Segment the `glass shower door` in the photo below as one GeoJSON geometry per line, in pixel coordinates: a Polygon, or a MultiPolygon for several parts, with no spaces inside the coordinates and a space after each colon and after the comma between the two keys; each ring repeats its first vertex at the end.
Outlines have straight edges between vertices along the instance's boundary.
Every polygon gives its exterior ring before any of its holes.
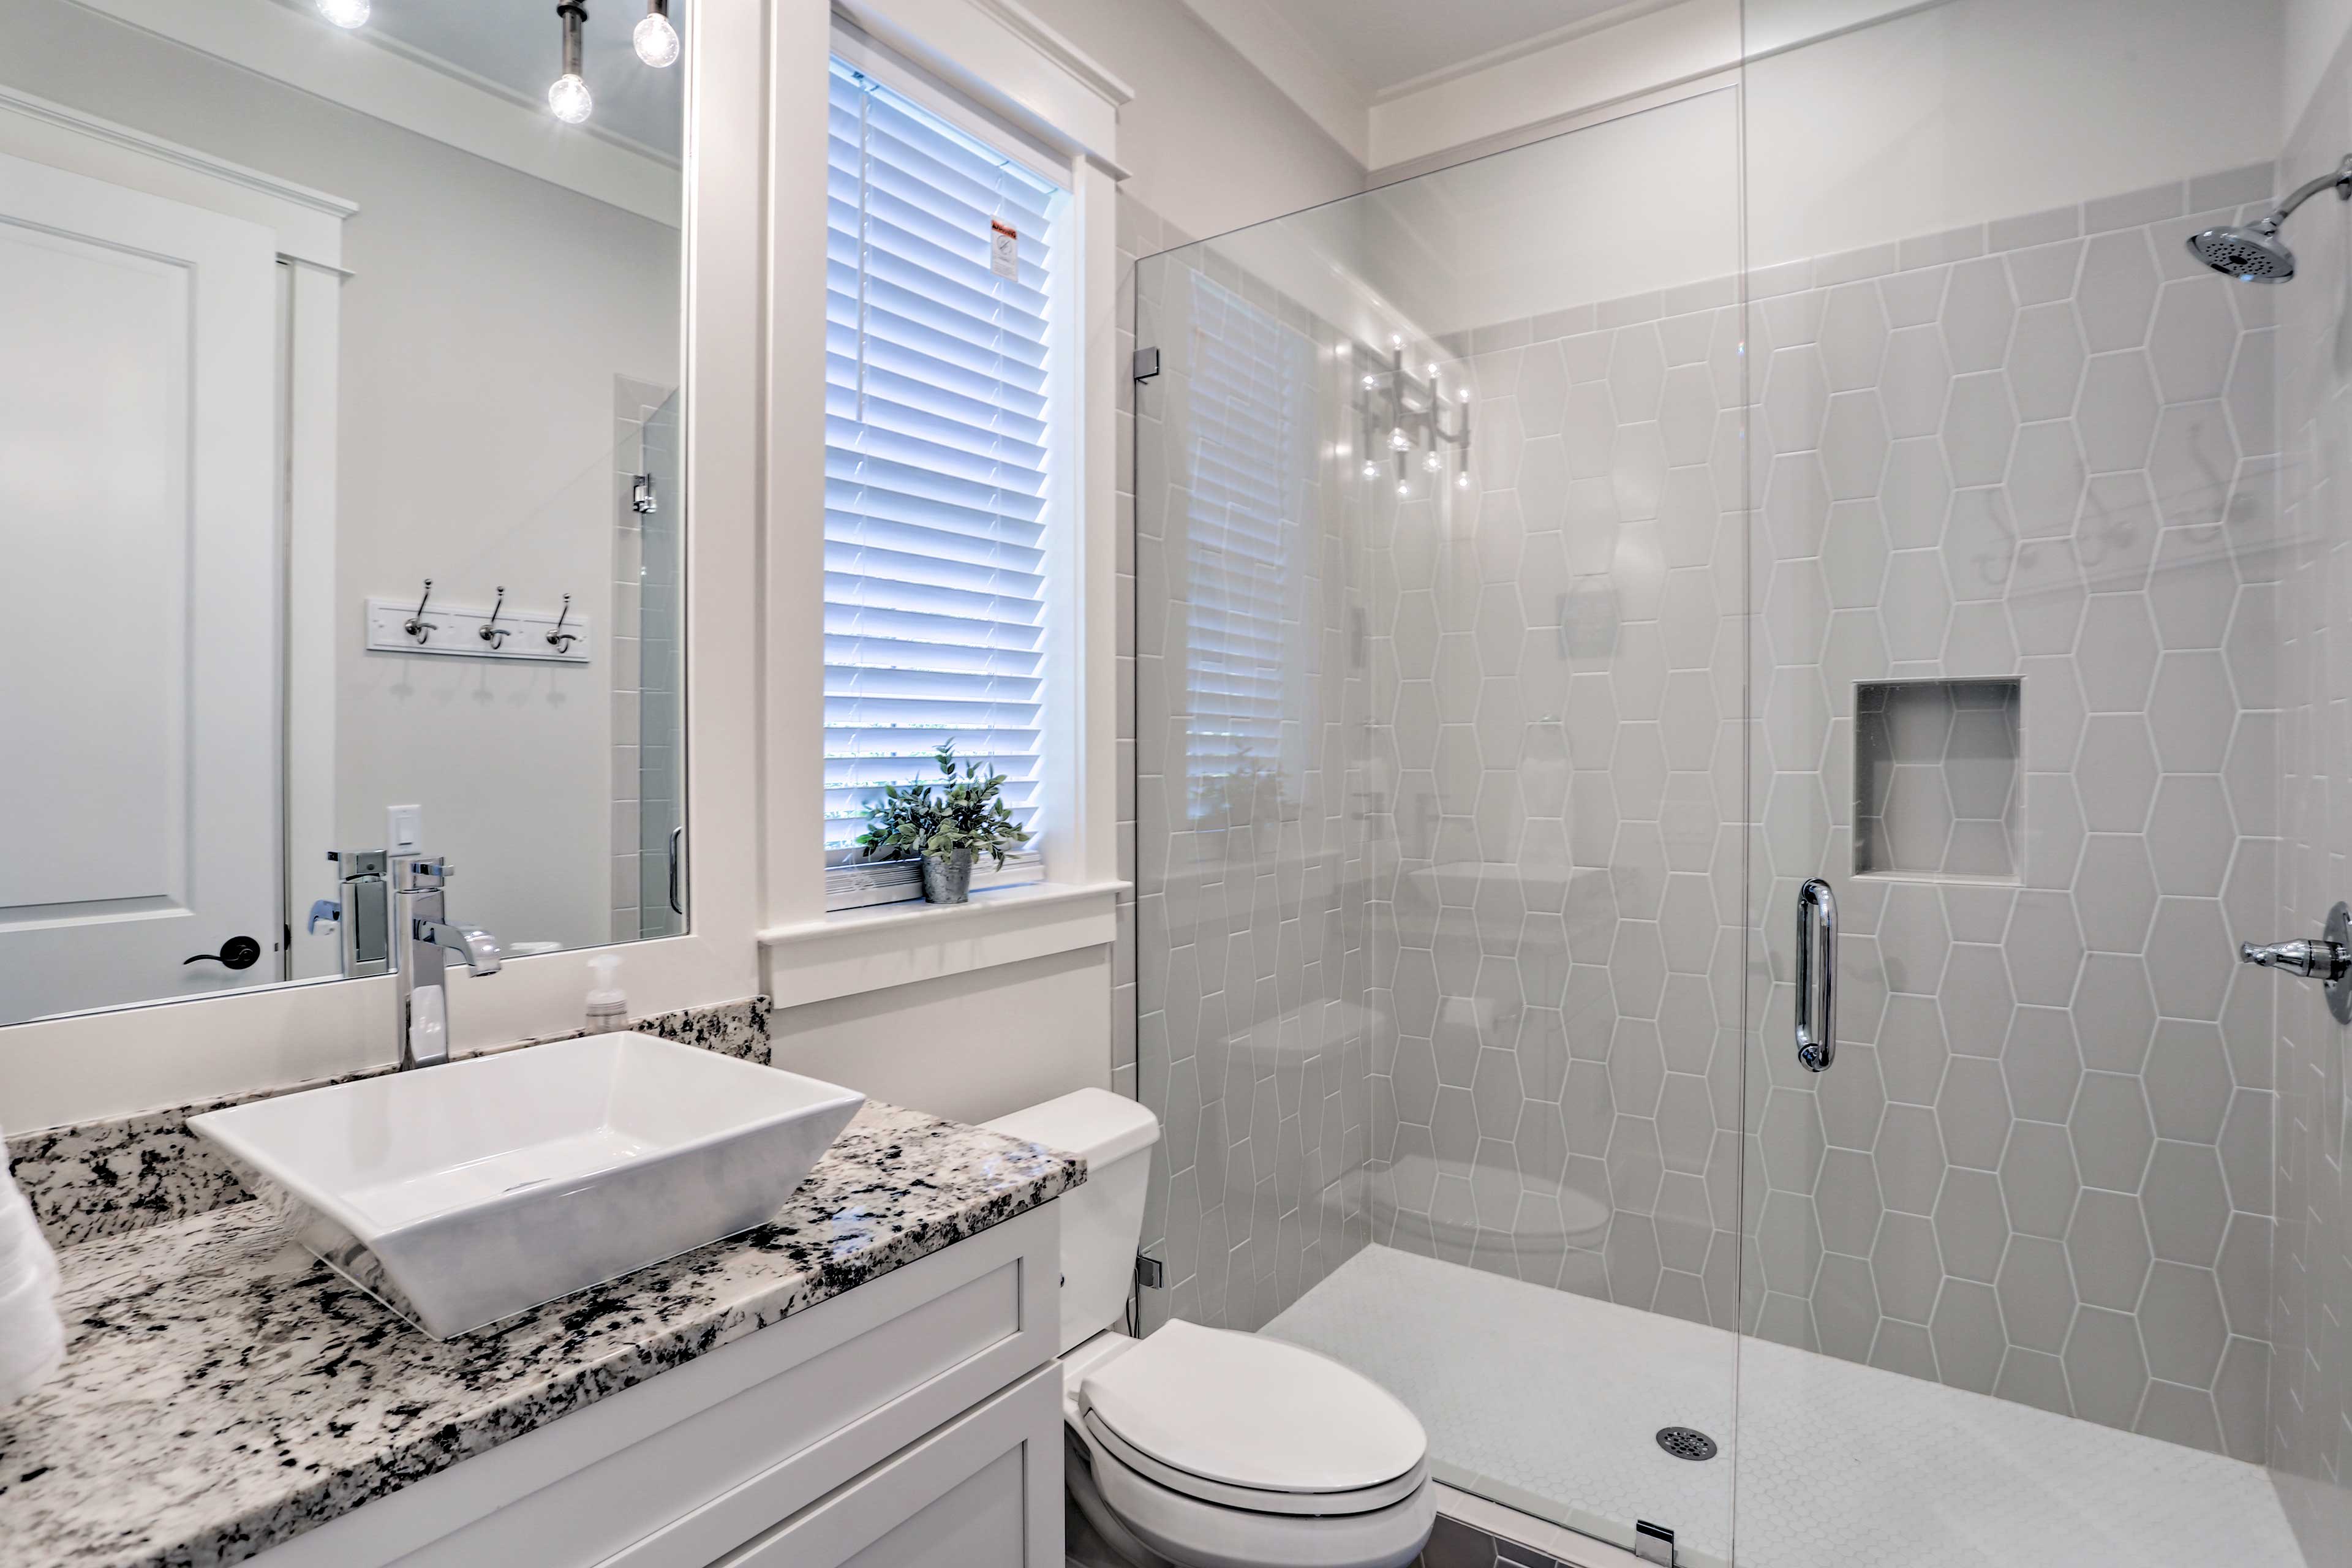
{"type": "Polygon", "coordinates": [[[1565,1530],[1631,1549],[1673,1531],[1684,1564],[1727,1563],[1738,1287],[1744,479],[1736,99],[1718,91],[1139,261],[1135,346],[1160,351],[1160,372],[1135,389],[1139,1089],[1166,1129],[1145,1248],[1167,1266],[1144,1313],[1275,1335],[1338,1357],[1395,1392],[1423,1420],[1438,1479],[1526,1514],[1521,1541],[1567,1552],[1565,1530]],[[1639,256],[1589,243],[1596,226],[1654,236],[1639,256]]]}
{"type": "MultiPolygon", "coordinates": [[[[2344,219],[2336,203],[2301,236],[2307,276],[2276,289],[2217,278],[2186,254],[2190,233],[2260,214],[2274,192],[2339,160],[2343,105],[2277,167],[2213,124],[2184,125],[2164,73],[2186,59],[2215,70],[2252,16],[2169,1],[2127,7],[1957,0],[1749,61],[1745,72],[1754,493],[1748,938],[1750,984],[1738,1548],[1752,1568],[2016,1563],[2291,1564],[2303,1561],[2272,1479],[2308,1405],[2334,1352],[2289,1354],[2297,1327],[2324,1321],[2273,1216],[2305,1211],[2281,1182],[2324,1164],[2290,1134],[2338,1118],[2280,1106],[2276,1090],[2343,1048],[2313,989],[2237,963],[2237,942],[2312,935],[2337,890],[2294,869],[2327,864],[2318,847],[2281,854],[2300,786],[2318,839],[2324,795],[2294,775],[2343,776],[2342,734],[2296,707],[2294,640],[2328,623],[2315,539],[2332,448],[2293,457],[2295,425],[2320,419],[2344,283],[2344,219]],[[2098,95],[2128,160],[2053,131],[2047,109],[2098,95]],[[1832,1005],[1801,984],[1834,976],[1834,1056],[1801,1061],[1800,1026],[1820,1030],[1832,1005]],[[1827,883],[1836,926],[1799,908],[1810,879],[1827,883]],[[2183,132],[2162,147],[2126,130],[2142,122],[2183,132]]],[[[1749,0],[1750,38],[1797,20],[1791,0],[1749,0]]]]}

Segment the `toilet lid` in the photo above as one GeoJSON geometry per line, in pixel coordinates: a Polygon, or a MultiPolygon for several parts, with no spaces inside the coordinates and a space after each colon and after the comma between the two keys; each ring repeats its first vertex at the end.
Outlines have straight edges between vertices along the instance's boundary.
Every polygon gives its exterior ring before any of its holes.
{"type": "Polygon", "coordinates": [[[1352,1491],[1390,1482],[1414,1469],[1425,1456],[1425,1436],[1416,1418],[1397,1399],[1360,1373],[1319,1354],[1274,1340],[1175,1321],[1084,1379],[1082,1391],[1087,1408],[1127,1446],[1167,1466],[1226,1485],[1264,1491],[1314,1493],[1352,1491]]]}

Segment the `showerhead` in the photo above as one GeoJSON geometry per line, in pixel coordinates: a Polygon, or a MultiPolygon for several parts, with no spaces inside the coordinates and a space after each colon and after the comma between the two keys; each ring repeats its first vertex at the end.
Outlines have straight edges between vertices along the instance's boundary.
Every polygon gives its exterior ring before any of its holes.
{"type": "Polygon", "coordinates": [[[2323,190],[2333,188],[2340,199],[2352,201],[2352,155],[2348,155],[2334,171],[2306,183],[2287,197],[2272,214],[2251,225],[2214,227],[2190,236],[2186,242],[2189,252],[2214,271],[2240,281],[2267,284],[2281,284],[2295,276],[2296,263],[2293,251],[2278,237],[2283,224],[2301,205],[2323,190]]]}
{"type": "Polygon", "coordinates": [[[2283,283],[2295,276],[2295,260],[2293,251],[2278,238],[2274,226],[2218,226],[2191,235],[2187,243],[2190,253],[2213,270],[2241,281],[2271,284],[2283,283]]]}

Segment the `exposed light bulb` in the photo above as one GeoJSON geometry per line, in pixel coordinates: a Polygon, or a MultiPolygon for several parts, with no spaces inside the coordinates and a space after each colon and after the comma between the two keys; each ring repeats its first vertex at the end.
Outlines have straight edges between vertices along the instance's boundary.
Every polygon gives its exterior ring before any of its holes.
{"type": "Polygon", "coordinates": [[[636,24],[633,33],[633,41],[637,57],[649,67],[666,68],[677,62],[682,48],[680,37],[666,14],[666,0],[655,0],[647,15],[636,24]]]}
{"type": "Polygon", "coordinates": [[[576,74],[566,73],[551,84],[548,91],[548,100],[551,110],[559,120],[569,124],[580,124],[589,118],[593,110],[593,98],[583,78],[576,74]]]}
{"type": "Polygon", "coordinates": [[[365,24],[371,13],[370,0],[317,0],[317,7],[320,15],[332,25],[347,29],[355,29],[365,24]]]}
{"type": "Polygon", "coordinates": [[[1397,493],[1400,498],[1408,498],[1412,491],[1408,481],[1400,480],[1397,486],[1397,493]]]}
{"type": "Polygon", "coordinates": [[[1443,461],[1439,455],[1433,450],[1424,456],[1423,466],[1428,472],[1435,473],[1442,470],[1443,461]]]}
{"type": "Polygon", "coordinates": [[[1465,468],[1458,473],[1454,482],[1457,489],[1467,490],[1471,485],[1471,476],[1468,470],[1465,468]]]}
{"type": "Polygon", "coordinates": [[[560,0],[555,9],[562,26],[561,74],[551,86],[547,94],[550,109],[559,121],[571,125],[586,121],[593,110],[593,100],[583,75],[583,36],[587,16],[584,0],[560,0]]]}
{"type": "Polygon", "coordinates": [[[1377,375],[1368,374],[1361,378],[1361,384],[1365,389],[1370,390],[1377,388],[1378,379],[1377,375]]]}
{"type": "Polygon", "coordinates": [[[1433,362],[1429,362],[1425,367],[1425,376],[1433,380],[1439,374],[1439,365],[1433,362]]]}
{"type": "Polygon", "coordinates": [[[1362,477],[1367,479],[1376,479],[1379,476],[1379,464],[1368,458],[1362,465],[1362,477]]]}
{"type": "Polygon", "coordinates": [[[1389,440],[1389,445],[1392,450],[1402,451],[1409,449],[1411,443],[1403,431],[1400,428],[1392,428],[1389,440]]]}

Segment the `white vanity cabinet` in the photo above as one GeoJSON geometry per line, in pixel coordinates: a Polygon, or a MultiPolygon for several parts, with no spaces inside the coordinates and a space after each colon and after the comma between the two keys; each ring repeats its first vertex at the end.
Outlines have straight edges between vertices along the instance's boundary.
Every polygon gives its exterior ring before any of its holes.
{"type": "Polygon", "coordinates": [[[1056,1341],[1059,1205],[1049,1203],[335,1519],[262,1555],[269,1568],[826,1568],[853,1563],[863,1568],[1062,1568],[1063,1457],[1056,1341]]]}

